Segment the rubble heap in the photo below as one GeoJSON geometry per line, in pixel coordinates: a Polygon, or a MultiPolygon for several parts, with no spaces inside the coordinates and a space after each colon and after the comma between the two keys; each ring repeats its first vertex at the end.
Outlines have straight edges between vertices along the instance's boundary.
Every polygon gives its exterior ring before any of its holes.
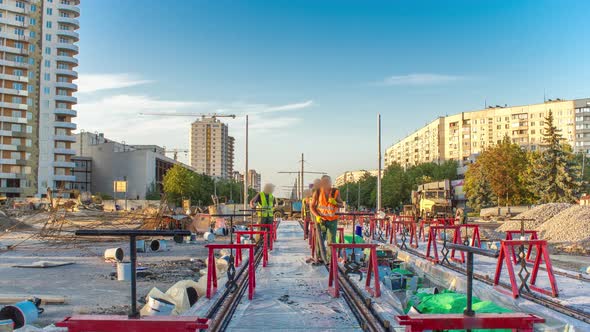
{"type": "Polygon", "coordinates": [[[563,211],[572,207],[574,205],[567,203],[550,203],[537,206],[526,211],[516,216],[514,221],[507,221],[495,230],[499,232],[504,232],[510,230],[520,230],[521,226],[521,221],[518,219],[532,219],[524,221],[524,227],[528,230],[537,229],[548,220],[559,214],[563,211]]]}

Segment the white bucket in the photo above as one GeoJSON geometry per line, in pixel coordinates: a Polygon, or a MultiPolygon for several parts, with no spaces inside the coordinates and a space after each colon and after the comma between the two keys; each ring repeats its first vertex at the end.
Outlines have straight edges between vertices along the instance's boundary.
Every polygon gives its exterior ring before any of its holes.
{"type": "Polygon", "coordinates": [[[129,281],[131,278],[131,263],[129,262],[118,262],[117,265],[117,280],[122,281],[129,281]]]}
{"type": "Polygon", "coordinates": [[[167,241],[165,240],[153,240],[150,244],[150,250],[153,251],[162,251],[166,250],[167,246],[167,241]]]}
{"type": "Polygon", "coordinates": [[[203,236],[204,240],[207,242],[213,242],[215,239],[215,235],[213,233],[209,232],[205,232],[203,236]]]}
{"type": "Polygon", "coordinates": [[[112,248],[105,250],[104,255],[105,260],[114,260],[119,262],[123,260],[124,258],[124,252],[122,248],[112,248]]]}
{"type": "Polygon", "coordinates": [[[0,332],[12,332],[13,330],[14,323],[12,319],[6,319],[4,320],[0,320],[0,332]]]}
{"type": "Polygon", "coordinates": [[[172,312],[175,307],[175,304],[165,300],[149,296],[148,298],[147,305],[149,309],[147,313],[148,316],[169,316],[172,312]]]}

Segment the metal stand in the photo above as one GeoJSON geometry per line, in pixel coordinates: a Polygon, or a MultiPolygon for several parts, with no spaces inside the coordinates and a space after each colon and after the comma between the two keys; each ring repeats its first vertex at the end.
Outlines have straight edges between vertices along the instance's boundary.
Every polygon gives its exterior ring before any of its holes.
{"type": "MultiPolygon", "coordinates": [[[[357,216],[370,216],[374,213],[338,213],[335,215],[342,216],[352,216],[353,220],[352,227],[352,242],[353,246],[351,247],[352,251],[350,256],[346,260],[344,264],[345,270],[345,274],[349,275],[350,274],[355,274],[359,275],[359,280],[362,280],[363,276],[361,269],[363,264],[356,260],[355,248],[354,244],[356,244],[355,238],[356,236],[355,230],[356,226],[356,220],[357,216]]],[[[332,261],[334,261],[334,257],[332,257],[332,261]]]]}
{"type": "MultiPolygon", "coordinates": [[[[235,259],[234,252],[233,248],[230,248],[230,255],[228,265],[227,275],[228,279],[226,283],[226,287],[232,294],[238,287],[235,278],[236,271],[235,266],[235,259]]],[[[230,245],[233,245],[233,232],[234,234],[233,225],[233,217],[247,217],[247,214],[213,214],[212,217],[230,217],[230,228],[229,232],[230,236],[230,245]]]]}
{"type": "Polygon", "coordinates": [[[145,236],[149,237],[160,236],[172,237],[177,236],[190,236],[190,231],[184,231],[176,230],[172,231],[152,230],[79,230],[75,232],[75,236],[117,236],[115,237],[124,236],[129,237],[131,268],[131,305],[130,312],[128,316],[130,318],[139,318],[141,314],[137,311],[136,286],[136,263],[137,259],[136,242],[137,236],[145,236]]]}

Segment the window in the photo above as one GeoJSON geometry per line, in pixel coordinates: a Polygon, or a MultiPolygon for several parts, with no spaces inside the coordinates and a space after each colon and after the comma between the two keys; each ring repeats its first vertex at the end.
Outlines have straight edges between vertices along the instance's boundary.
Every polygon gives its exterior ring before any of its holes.
{"type": "Polygon", "coordinates": [[[31,11],[34,12],[36,11],[37,6],[33,4],[31,6],[31,11]]]}
{"type": "Polygon", "coordinates": [[[45,53],[46,55],[50,55],[51,53],[51,49],[50,47],[46,47],[45,49],[45,53]]]}
{"type": "Polygon", "coordinates": [[[44,80],[46,81],[50,81],[51,79],[51,74],[49,73],[45,73],[44,76],[44,80]]]}
{"type": "Polygon", "coordinates": [[[67,64],[63,63],[58,63],[57,68],[60,69],[65,69],[69,70],[70,68],[67,64]]]}
{"type": "Polygon", "coordinates": [[[59,39],[60,44],[61,43],[72,44],[72,43],[69,39],[61,37],[59,39]]]}
{"type": "Polygon", "coordinates": [[[16,96],[12,96],[12,102],[17,104],[21,104],[23,100],[22,101],[22,97],[16,96]]]}
{"type": "Polygon", "coordinates": [[[25,3],[21,1],[17,1],[16,3],[16,7],[19,8],[20,8],[24,9],[25,7],[25,3]]]}
{"type": "Polygon", "coordinates": [[[29,21],[31,25],[35,25],[36,23],[36,19],[34,18],[30,18],[30,21],[29,21]]]}
{"type": "Polygon", "coordinates": [[[21,15],[16,15],[15,18],[15,20],[19,22],[23,22],[24,24],[25,20],[25,17],[21,15]]]}
{"type": "Polygon", "coordinates": [[[51,21],[47,21],[46,24],[46,28],[51,29],[52,27],[52,22],[51,21]]]}
{"type": "Polygon", "coordinates": [[[35,51],[35,44],[30,44],[29,47],[29,52],[31,52],[31,53],[35,51]]]}
{"type": "Polygon", "coordinates": [[[24,29],[20,28],[15,28],[14,32],[16,35],[23,36],[24,34],[24,29]]]}
{"type": "Polygon", "coordinates": [[[27,87],[27,91],[30,93],[33,93],[34,91],[34,85],[28,85],[27,87]]]}
{"type": "Polygon", "coordinates": [[[22,130],[22,125],[20,124],[11,124],[11,131],[16,132],[21,132],[22,130]]]}
{"type": "Polygon", "coordinates": [[[44,66],[48,68],[51,67],[51,63],[50,60],[45,60],[44,62],[44,66]]]}
{"type": "Polygon", "coordinates": [[[46,34],[46,38],[45,36],[46,41],[51,41],[52,39],[52,38],[51,34],[46,34]]]}
{"type": "MultiPolygon", "coordinates": [[[[10,158],[13,159],[21,159],[21,153],[19,152],[11,152],[10,154],[10,158]]],[[[19,139],[17,144],[14,145],[20,145],[20,139],[19,139]]]]}
{"type": "Polygon", "coordinates": [[[19,90],[23,90],[23,85],[22,83],[18,83],[14,82],[13,85],[13,89],[19,90]]]}
{"type": "Polygon", "coordinates": [[[15,42],[14,47],[19,49],[23,49],[24,48],[24,44],[21,42],[15,42]]]}
{"type": "Polygon", "coordinates": [[[23,63],[24,61],[24,57],[19,55],[18,55],[14,57],[14,61],[19,63],[23,63]]]}
{"type": "Polygon", "coordinates": [[[44,94],[49,95],[50,93],[50,88],[48,87],[44,87],[43,90],[44,94]]]}
{"type": "Polygon", "coordinates": [[[47,8],[47,12],[46,10],[47,15],[52,15],[52,8],[47,8]]]}
{"type": "Polygon", "coordinates": [[[34,31],[30,31],[29,35],[31,38],[35,38],[36,36],[36,32],[34,31]]]}
{"type": "Polygon", "coordinates": [[[15,69],[13,72],[14,75],[17,76],[23,76],[23,71],[20,69],[15,69]]]}
{"type": "MultiPolygon", "coordinates": [[[[9,144],[14,145],[20,145],[21,143],[21,139],[19,138],[11,138],[11,143],[9,144]]],[[[14,159],[18,159],[16,158],[11,158],[14,159]]],[[[12,153],[14,153],[13,151],[12,153]]]]}

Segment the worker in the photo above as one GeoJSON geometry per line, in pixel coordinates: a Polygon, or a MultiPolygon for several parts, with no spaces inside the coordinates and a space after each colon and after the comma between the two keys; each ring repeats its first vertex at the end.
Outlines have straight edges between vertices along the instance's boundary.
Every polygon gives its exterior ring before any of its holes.
{"type": "MultiPolygon", "coordinates": [[[[259,222],[261,224],[267,224],[272,225],[274,220],[273,216],[275,204],[276,202],[273,195],[274,185],[269,183],[264,185],[263,191],[259,192],[250,202],[250,208],[258,210],[259,222]]],[[[268,238],[270,244],[270,235],[268,238]]]]}
{"type": "Polygon", "coordinates": [[[325,250],[324,240],[328,245],[336,242],[336,236],[338,225],[338,218],[336,214],[338,208],[344,206],[338,189],[332,187],[331,177],[324,175],[321,179],[319,186],[319,190],[316,190],[312,199],[311,210],[316,218],[316,223],[318,246],[318,256],[323,258],[326,264],[330,264],[331,252],[330,250],[325,250]]]}

